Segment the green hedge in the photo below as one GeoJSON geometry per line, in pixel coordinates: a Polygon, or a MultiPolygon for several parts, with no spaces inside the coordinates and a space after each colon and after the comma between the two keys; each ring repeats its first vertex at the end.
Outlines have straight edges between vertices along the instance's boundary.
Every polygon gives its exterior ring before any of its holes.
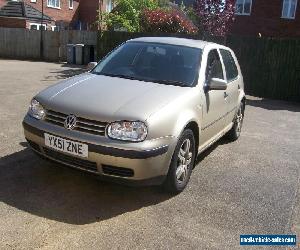
{"type": "Polygon", "coordinates": [[[212,37],[202,38],[196,35],[169,34],[139,33],[117,32],[99,32],[98,37],[97,53],[100,60],[103,57],[114,48],[127,40],[138,37],[149,36],[164,36],[181,37],[195,39],[201,39],[213,42],[224,44],[234,50],[239,60],[244,78],[246,93],[252,95],[267,98],[287,100],[300,102],[300,40],[294,39],[259,38],[253,37],[229,36],[225,38],[217,37],[212,37]]]}

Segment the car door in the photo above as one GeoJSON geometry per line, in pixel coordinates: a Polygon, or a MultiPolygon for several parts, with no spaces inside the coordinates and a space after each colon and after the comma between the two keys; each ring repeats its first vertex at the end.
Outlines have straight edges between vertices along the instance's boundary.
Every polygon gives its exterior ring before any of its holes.
{"type": "Polygon", "coordinates": [[[220,57],[219,53],[217,49],[211,49],[208,53],[207,58],[206,71],[205,76],[204,91],[203,115],[202,128],[201,135],[201,139],[200,143],[204,144],[215,136],[223,129],[225,125],[224,121],[224,117],[227,111],[226,105],[226,101],[224,95],[224,90],[213,90],[209,89],[210,79],[215,78],[225,80],[224,69],[220,57]]]}
{"type": "Polygon", "coordinates": [[[226,100],[227,112],[224,122],[225,120],[225,125],[226,125],[230,124],[233,120],[238,106],[238,101],[240,88],[240,84],[241,78],[238,72],[238,69],[233,55],[231,51],[226,49],[220,48],[220,52],[225,70],[226,71],[225,75],[227,83],[226,96],[226,100]]]}

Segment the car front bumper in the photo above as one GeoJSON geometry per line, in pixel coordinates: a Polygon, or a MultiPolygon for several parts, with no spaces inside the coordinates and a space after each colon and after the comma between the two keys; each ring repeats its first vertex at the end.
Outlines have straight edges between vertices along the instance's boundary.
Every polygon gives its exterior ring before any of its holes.
{"type": "Polygon", "coordinates": [[[76,131],[69,130],[31,117],[27,114],[23,121],[24,134],[26,139],[33,150],[41,156],[49,160],[64,164],[76,168],[99,175],[100,178],[127,184],[136,184],[157,185],[162,183],[168,171],[168,169],[176,143],[176,138],[172,136],[168,136],[137,143],[115,141],[103,136],[98,136],[76,131]],[[89,149],[88,158],[83,158],[71,155],[48,148],[45,144],[44,133],[50,134],[75,141],[87,144],[89,149]]]}

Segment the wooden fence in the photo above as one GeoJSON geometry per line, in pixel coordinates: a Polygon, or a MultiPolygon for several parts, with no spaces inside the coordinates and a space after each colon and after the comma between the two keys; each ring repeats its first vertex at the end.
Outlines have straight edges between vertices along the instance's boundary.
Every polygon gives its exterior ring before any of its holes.
{"type": "Polygon", "coordinates": [[[258,38],[235,36],[229,36],[225,38],[213,37],[202,38],[197,36],[190,36],[178,34],[160,34],[138,33],[114,32],[104,32],[98,34],[98,56],[101,58],[114,48],[129,39],[145,36],[166,36],[183,37],[195,39],[200,39],[224,44],[234,50],[239,60],[244,78],[245,82],[245,88],[247,93],[256,96],[275,99],[279,99],[300,102],[300,40],[292,39],[258,38]]]}
{"type": "Polygon", "coordinates": [[[300,101],[300,40],[292,39],[253,38],[245,37],[232,37],[227,38],[227,45],[234,50],[239,60],[245,81],[247,93],[255,96],[293,101],[300,101]]]}
{"type": "MultiPolygon", "coordinates": [[[[41,35],[40,31],[34,31],[25,29],[13,28],[0,28],[0,57],[4,58],[23,59],[27,59],[40,60],[40,47],[41,35]]],[[[69,43],[79,43],[97,46],[97,32],[87,31],[59,31],[61,32],[43,31],[43,40],[44,44],[43,48],[44,60],[49,61],[66,61],[66,45],[69,43]]]]}

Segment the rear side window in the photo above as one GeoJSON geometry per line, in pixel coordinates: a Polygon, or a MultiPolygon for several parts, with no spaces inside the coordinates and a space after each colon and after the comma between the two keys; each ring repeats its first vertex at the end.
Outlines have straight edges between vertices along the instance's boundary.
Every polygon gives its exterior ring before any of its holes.
{"type": "Polygon", "coordinates": [[[226,71],[227,80],[230,82],[231,81],[238,77],[238,70],[233,57],[232,56],[231,52],[227,50],[221,49],[220,48],[220,52],[222,56],[226,71]]]}

